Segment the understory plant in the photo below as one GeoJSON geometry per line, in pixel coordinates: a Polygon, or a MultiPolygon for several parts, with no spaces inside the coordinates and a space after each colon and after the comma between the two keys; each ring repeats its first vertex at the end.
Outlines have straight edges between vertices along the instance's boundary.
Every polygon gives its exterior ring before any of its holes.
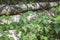
{"type": "MultiPolygon", "coordinates": [[[[4,35],[0,37],[0,40],[14,40],[14,38],[7,36],[6,35],[10,34],[9,31],[10,30],[16,30],[16,34],[18,34],[19,30],[21,32],[21,36],[19,37],[22,37],[18,40],[60,40],[59,37],[60,39],[60,15],[57,15],[60,13],[56,12],[58,13],[56,16],[56,17],[49,16],[47,13],[41,13],[43,12],[35,13],[31,11],[27,11],[29,12],[26,12],[22,14],[20,14],[20,20],[17,24],[17,22],[13,22],[10,24],[0,24],[0,34],[2,34],[4,35]],[[6,31],[8,32],[5,32],[6,31]]],[[[7,19],[11,20],[11,17],[5,16],[7,17],[2,16],[0,20],[3,18],[7,18],[7,19]]]]}

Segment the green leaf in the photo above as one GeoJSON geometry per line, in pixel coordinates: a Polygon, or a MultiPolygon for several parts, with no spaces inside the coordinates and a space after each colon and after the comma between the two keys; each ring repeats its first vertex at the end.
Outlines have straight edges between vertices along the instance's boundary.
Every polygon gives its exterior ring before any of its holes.
{"type": "Polygon", "coordinates": [[[60,23],[60,15],[57,15],[56,19],[56,23],[60,23]]]}
{"type": "Polygon", "coordinates": [[[9,40],[14,40],[14,38],[12,37],[10,37],[9,40]]]}
{"type": "Polygon", "coordinates": [[[4,38],[2,37],[0,37],[0,40],[4,40],[4,38]]]}
{"type": "Polygon", "coordinates": [[[5,35],[4,40],[9,40],[9,38],[10,37],[6,36],[5,35]]]}
{"type": "Polygon", "coordinates": [[[56,26],[55,29],[56,33],[58,34],[60,31],[60,26],[56,26]]]}

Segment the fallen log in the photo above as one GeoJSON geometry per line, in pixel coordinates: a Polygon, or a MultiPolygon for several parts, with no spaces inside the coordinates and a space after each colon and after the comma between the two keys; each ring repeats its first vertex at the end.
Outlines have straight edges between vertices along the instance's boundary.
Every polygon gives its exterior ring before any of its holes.
{"type": "Polygon", "coordinates": [[[6,4],[0,5],[0,15],[7,14],[18,14],[25,11],[31,10],[44,9],[45,9],[58,6],[59,4],[60,6],[60,2],[39,2],[39,3],[27,4],[22,4],[10,5],[4,5],[6,4]]]}

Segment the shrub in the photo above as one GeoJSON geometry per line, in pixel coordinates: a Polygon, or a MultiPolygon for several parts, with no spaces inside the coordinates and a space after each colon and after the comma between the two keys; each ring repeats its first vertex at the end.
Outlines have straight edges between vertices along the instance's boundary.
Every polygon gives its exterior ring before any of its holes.
{"type": "MultiPolygon", "coordinates": [[[[15,40],[11,37],[10,39],[8,36],[5,35],[11,34],[9,32],[9,30],[16,30],[16,33],[17,35],[20,30],[21,32],[21,36],[20,40],[58,40],[59,39],[60,40],[59,37],[60,39],[60,16],[58,11],[59,11],[57,7],[56,10],[54,7],[54,11],[58,10],[57,12],[58,14],[57,13],[56,17],[49,16],[47,13],[41,13],[43,12],[37,13],[35,13],[31,11],[26,12],[22,14],[20,14],[20,22],[16,23],[18,22],[12,22],[12,23],[8,25],[9,24],[0,24],[0,35],[3,34],[4,34],[4,35],[0,37],[0,40],[15,40]],[[27,19],[30,18],[29,20],[27,19]],[[5,32],[6,31],[8,32],[5,32]]],[[[1,18],[0,16],[1,19],[0,20],[3,18],[5,18],[3,15],[1,18]]],[[[5,16],[10,20],[10,18],[8,18],[10,16],[5,16]]]]}

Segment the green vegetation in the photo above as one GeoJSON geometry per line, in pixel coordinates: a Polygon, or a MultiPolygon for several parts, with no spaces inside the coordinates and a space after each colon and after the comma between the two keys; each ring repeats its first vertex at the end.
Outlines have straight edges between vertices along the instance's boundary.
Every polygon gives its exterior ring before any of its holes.
{"type": "MultiPolygon", "coordinates": [[[[18,32],[21,31],[21,38],[18,40],[60,40],[60,6],[58,6],[56,7],[51,8],[52,11],[56,12],[56,14],[53,18],[53,16],[49,16],[48,13],[41,12],[37,12],[36,14],[32,11],[27,11],[23,13],[18,14],[20,15],[20,19],[19,22],[14,22],[13,23],[13,20],[14,21],[10,15],[8,14],[10,13],[6,13],[6,15],[4,15],[0,16],[0,34],[0,40],[14,40],[14,38],[12,37],[6,36],[11,33],[8,31],[11,30],[16,30],[16,34],[20,33],[18,32]],[[4,24],[1,23],[2,21],[1,22],[2,19],[6,19],[12,21],[12,24],[8,24],[4,23],[4,24]],[[32,18],[30,20],[28,16],[31,15],[33,16],[29,16],[32,18]],[[4,35],[1,36],[2,33],[4,35]]],[[[0,4],[15,4],[20,2],[20,0],[0,0],[0,4]]],[[[36,2],[38,2],[38,0],[34,1],[36,0],[21,0],[22,4],[23,3],[36,2]],[[27,2],[25,2],[25,1],[26,1],[27,2]]],[[[42,1],[44,0],[40,0],[42,1]]],[[[48,1],[49,0],[47,0],[47,1],[48,1]]],[[[58,0],[58,1],[59,1],[60,0],[58,0]]]]}
{"type": "MultiPolygon", "coordinates": [[[[32,13],[33,15],[33,12],[31,11],[26,12],[22,14],[19,15],[21,15],[20,18],[21,16],[20,22],[16,23],[12,22],[10,25],[6,24],[0,24],[0,31],[3,35],[4,34],[1,38],[0,36],[0,40],[15,40],[13,38],[9,38],[9,37],[5,35],[9,34],[9,31],[7,30],[10,30],[15,29],[18,34],[18,31],[21,31],[22,32],[20,40],[55,40],[60,38],[60,14],[59,16],[60,12],[60,6],[58,7],[50,9],[53,11],[56,11],[57,15],[54,17],[50,16],[46,13],[41,13],[43,12],[35,14],[36,16],[29,21],[27,20],[27,16],[32,13]],[[4,32],[4,31],[8,31],[8,32],[4,32]]],[[[0,20],[4,18],[6,18],[10,20],[11,20],[11,17],[7,16],[2,16],[1,15],[0,20]]]]}

